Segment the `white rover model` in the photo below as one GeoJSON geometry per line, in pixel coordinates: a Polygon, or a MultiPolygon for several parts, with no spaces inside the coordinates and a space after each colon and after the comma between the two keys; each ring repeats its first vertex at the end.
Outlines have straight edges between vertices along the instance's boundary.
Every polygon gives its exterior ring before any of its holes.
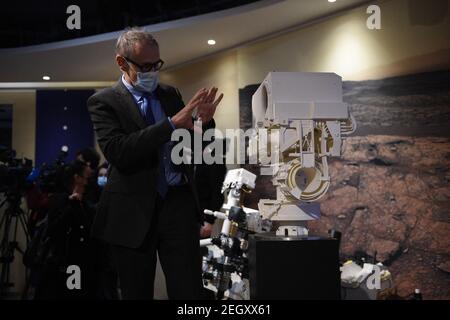
{"type": "Polygon", "coordinates": [[[344,137],[356,130],[356,124],[349,112],[348,107],[342,100],[342,80],[337,74],[329,73],[270,72],[252,97],[253,126],[256,132],[250,140],[248,152],[250,159],[257,159],[261,166],[261,174],[269,174],[273,176],[272,182],[276,190],[276,199],[261,199],[258,204],[258,210],[242,207],[243,194],[254,189],[257,176],[243,169],[230,170],[226,175],[222,191],[228,194],[221,212],[204,211],[224,220],[221,233],[217,238],[201,240],[201,246],[208,246],[209,254],[204,259],[203,267],[205,286],[217,293],[217,298],[221,299],[226,296],[232,299],[249,299],[247,271],[244,265],[247,258],[247,237],[249,233],[256,233],[276,228],[276,234],[282,236],[303,236],[308,234],[306,221],[320,218],[320,209],[317,201],[327,192],[330,182],[327,158],[334,156],[341,156],[344,137]]]}

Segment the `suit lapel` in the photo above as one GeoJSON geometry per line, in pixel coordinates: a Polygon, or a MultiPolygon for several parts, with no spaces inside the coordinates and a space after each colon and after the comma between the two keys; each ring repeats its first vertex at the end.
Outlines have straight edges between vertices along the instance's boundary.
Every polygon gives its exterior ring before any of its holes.
{"type": "Polygon", "coordinates": [[[171,103],[170,98],[167,94],[166,90],[163,90],[159,84],[156,90],[155,89],[155,94],[156,98],[160,101],[161,106],[164,112],[167,117],[171,117],[175,114],[177,110],[174,109],[173,103],[171,103]]]}
{"type": "Polygon", "coordinates": [[[121,78],[114,87],[116,93],[119,97],[122,103],[122,105],[126,110],[126,112],[139,127],[143,129],[147,126],[144,119],[139,111],[139,107],[136,103],[132,95],[123,84],[121,78]]]}

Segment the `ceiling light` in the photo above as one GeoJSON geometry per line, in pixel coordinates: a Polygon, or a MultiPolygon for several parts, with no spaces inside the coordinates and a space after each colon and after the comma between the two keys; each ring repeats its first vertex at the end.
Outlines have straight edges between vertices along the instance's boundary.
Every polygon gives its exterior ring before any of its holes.
{"type": "Polygon", "coordinates": [[[211,39],[207,41],[208,45],[212,45],[211,46],[216,44],[216,41],[212,39],[211,39]]]}
{"type": "Polygon", "coordinates": [[[328,2],[332,3],[336,2],[336,0],[328,0],[328,2]]]}
{"type": "Polygon", "coordinates": [[[49,81],[50,80],[50,76],[43,76],[42,79],[46,81],[49,81]]]}

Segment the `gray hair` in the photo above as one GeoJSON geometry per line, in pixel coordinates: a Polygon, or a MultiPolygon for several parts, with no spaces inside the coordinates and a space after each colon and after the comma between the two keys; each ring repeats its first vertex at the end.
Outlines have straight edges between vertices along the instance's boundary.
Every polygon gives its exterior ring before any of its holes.
{"type": "Polygon", "coordinates": [[[146,43],[150,45],[158,47],[158,43],[151,34],[142,28],[134,27],[125,29],[123,33],[119,37],[116,44],[116,53],[120,55],[129,57],[133,53],[135,44],[138,43],[146,43]]]}

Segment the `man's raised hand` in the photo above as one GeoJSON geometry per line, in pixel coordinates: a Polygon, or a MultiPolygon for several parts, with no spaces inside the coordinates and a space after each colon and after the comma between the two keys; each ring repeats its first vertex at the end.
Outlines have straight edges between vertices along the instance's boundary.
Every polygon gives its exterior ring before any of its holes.
{"type": "Polygon", "coordinates": [[[223,97],[223,94],[219,94],[221,95],[216,99],[216,95],[218,90],[219,89],[215,87],[211,87],[207,92],[200,103],[199,104],[197,108],[197,115],[200,120],[204,123],[206,123],[210,121],[213,117],[215,112],[218,105],[221,101],[223,97]]]}
{"type": "Polygon", "coordinates": [[[187,105],[171,118],[173,123],[176,128],[182,128],[189,129],[193,128],[192,115],[194,109],[198,107],[204,100],[209,92],[204,88],[197,92],[187,105]]]}

